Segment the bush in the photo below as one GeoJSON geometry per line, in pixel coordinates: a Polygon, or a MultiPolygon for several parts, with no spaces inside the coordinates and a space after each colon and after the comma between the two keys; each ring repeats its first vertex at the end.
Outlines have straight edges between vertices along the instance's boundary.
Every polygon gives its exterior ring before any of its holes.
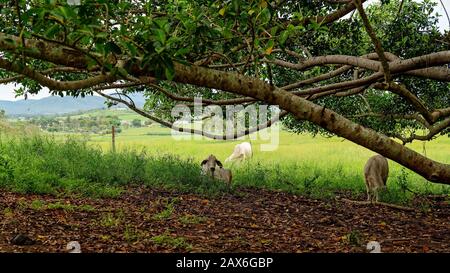
{"type": "Polygon", "coordinates": [[[201,175],[198,165],[190,160],[182,160],[178,157],[167,155],[157,156],[148,156],[143,152],[132,150],[127,150],[119,152],[108,152],[104,153],[99,149],[89,146],[85,140],[69,138],[64,141],[57,141],[50,137],[37,136],[28,138],[0,141],[0,186],[16,192],[24,193],[53,194],[78,194],[83,196],[102,197],[117,197],[121,192],[124,185],[135,184],[174,188],[183,191],[212,194],[228,190],[223,182],[213,180],[201,175]]]}
{"type": "Polygon", "coordinates": [[[132,126],[135,127],[141,127],[142,125],[142,123],[140,119],[133,119],[132,122],[132,126]]]}

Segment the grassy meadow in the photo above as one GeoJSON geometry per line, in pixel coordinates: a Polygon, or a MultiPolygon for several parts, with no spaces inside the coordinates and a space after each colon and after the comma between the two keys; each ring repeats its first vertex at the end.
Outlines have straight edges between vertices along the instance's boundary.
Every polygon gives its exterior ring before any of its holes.
{"type": "MultiPolygon", "coordinates": [[[[232,153],[234,146],[245,140],[229,141],[211,140],[197,136],[189,136],[184,140],[177,140],[172,137],[169,129],[154,124],[150,126],[124,129],[116,137],[116,153],[111,152],[111,135],[47,133],[29,138],[13,138],[3,137],[1,141],[0,175],[3,167],[3,181],[1,186],[10,188],[15,191],[59,194],[64,193],[79,194],[97,197],[113,197],[119,195],[123,187],[129,184],[141,184],[154,185],[201,193],[214,194],[229,190],[220,183],[208,179],[200,175],[200,162],[211,153],[217,156],[222,162],[232,153]]],[[[299,135],[282,130],[279,134],[279,145],[274,151],[261,151],[261,145],[269,142],[250,136],[253,147],[253,158],[247,162],[224,165],[233,170],[233,187],[259,187],[293,192],[319,198],[330,198],[342,191],[353,194],[355,198],[363,198],[365,191],[363,175],[363,167],[368,158],[374,153],[362,147],[337,137],[328,138],[319,136],[299,135]]],[[[389,160],[390,172],[388,182],[389,190],[382,195],[382,200],[387,202],[406,203],[413,197],[411,191],[423,194],[450,194],[450,187],[431,183],[394,162],[389,160]]],[[[450,163],[450,138],[444,136],[426,144],[426,155],[438,161],[450,163]]],[[[126,111],[114,111],[123,120],[132,120],[138,116],[126,111]]],[[[408,146],[420,153],[424,152],[422,143],[418,142],[408,146]]],[[[92,112],[83,115],[95,115],[99,112],[92,112]]],[[[108,111],[101,112],[104,116],[108,111]]]]}
{"type": "MultiPolygon", "coordinates": [[[[116,136],[116,150],[121,151],[130,150],[143,151],[147,154],[154,156],[170,154],[197,164],[209,154],[213,154],[223,161],[231,154],[235,145],[250,138],[254,149],[252,160],[245,163],[225,164],[225,167],[233,169],[235,185],[263,187],[308,193],[317,197],[333,196],[339,190],[350,190],[357,195],[363,194],[365,190],[362,170],[366,161],[374,152],[341,138],[335,137],[329,138],[320,136],[300,135],[281,130],[279,136],[279,144],[277,149],[273,151],[261,151],[261,144],[268,144],[255,135],[236,141],[226,141],[212,140],[195,136],[191,136],[184,140],[177,140],[172,137],[170,130],[155,124],[149,127],[135,128],[129,128],[116,136]]],[[[422,193],[433,193],[437,194],[450,192],[450,187],[431,183],[393,161],[389,161],[390,171],[388,183],[391,190],[383,195],[384,200],[406,202],[411,196],[405,187],[414,191],[422,193]]],[[[450,138],[444,136],[425,144],[425,149],[427,156],[438,161],[450,163],[450,138]]],[[[86,139],[91,146],[108,152],[111,148],[111,135],[89,135],[86,139]]],[[[423,142],[416,142],[407,146],[423,154],[424,151],[423,142]]]]}

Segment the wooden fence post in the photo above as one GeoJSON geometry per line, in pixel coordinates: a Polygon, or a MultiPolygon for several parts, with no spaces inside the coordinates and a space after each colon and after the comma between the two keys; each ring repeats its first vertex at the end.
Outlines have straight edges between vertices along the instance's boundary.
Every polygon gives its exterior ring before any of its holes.
{"type": "Polygon", "coordinates": [[[116,151],[115,146],[115,127],[113,124],[112,129],[112,151],[114,152],[116,151]]]}

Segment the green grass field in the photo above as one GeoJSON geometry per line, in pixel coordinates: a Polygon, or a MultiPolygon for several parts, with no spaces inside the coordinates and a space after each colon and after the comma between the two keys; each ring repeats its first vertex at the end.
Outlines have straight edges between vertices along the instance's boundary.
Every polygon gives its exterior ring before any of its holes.
{"type": "Polygon", "coordinates": [[[101,110],[96,110],[88,111],[84,113],[76,115],[71,115],[72,118],[87,117],[109,116],[116,116],[120,119],[122,120],[131,121],[134,119],[138,119],[142,121],[144,121],[148,119],[140,115],[138,115],[133,112],[129,110],[121,109],[122,110],[116,109],[103,109],[101,110]]]}
{"type": "MultiPolygon", "coordinates": [[[[327,194],[338,189],[352,189],[357,193],[364,193],[363,167],[368,158],[374,154],[372,151],[338,137],[328,138],[320,136],[299,135],[282,130],[279,136],[279,147],[273,151],[260,151],[260,144],[269,142],[260,140],[251,140],[254,151],[254,156],[250,162],[242,164],[226,164],[225,167],[231,167],[234,171],[236,184],[252,186],[266,186],[270,188],[292,188],[292,183],[304,192],[304,187],[311,187],[317,195],[327,194]],[[249,173],[248,169],[253,169],[249,173]]],[[[116,140],[116,149],[120,151],[132,149],[145,152],[151,155],[173,154],[185,159],[190,159],[195,162],[199,162],[211,153],[215,155],[222,161],[232,153],[234,146],[245,140],[231,141],[220,141],[197,137],[192,137],[188,140],[175,140],[171,135],[170,130],[157,125],[151,127],[131,128],[117,135],[116,140]]],[[[408,170],[393,161],[389,161],[390,171],[389,182],[391,188],[399,189],[406,184],[410,188],[418,192],[447,193],[450,187],[435,184],[428,182],[423,178],[408,170]]],[[[438,161],[450,163],[450,138],[444,136],[426,144],[425,148],[427,156],[438,161]]],[[[109,135],[89,136],[89,143],[94,146],[106,151],[111,149],[111,140],[109,135]]],[[[422,143],[416,142],[407,146],[421,153],[424,152],[422,143]]],[[[384,197],[388,199],[399,199],[397,191],[396,196],[384,197]]]]}
{"type": "MultiPolygon", "coordinates": [[[[45,134],[51,137],[49,141],[38,140],[14,144],[3,143],[3,150],[10,159],[20,154],[30,161],[27,166],[20,161],[15,162],[16,177],[12,185],[20,191],[55,192],[61,187],[67,190],[97,196],[113,196],[120,193],[120,187],[128,183],[141,183],[202,192],[214,192],[225,190],[221,185],[206,184],[203,178],[199,176],[201,160],[213,153],[222,161],[232,153],[235,145],[250,138],[233,141],[210,140],[199,136],[188,136],[188,140],[177,140],[172,137],[170,129],[154,124],[148,127],[123,129],[116,137],[116,153],[111,153],[111,135],[78,135],[59,133],[45,134]],[[22,184],[27,180],[42,181],[47,186],[22,184]],[[32,174],[26,176],[28,166],[36,168],[32,174]],[[62,168],[57,162],[65,162],[62,168]],[[78,139],[80,143],[68,139],[78,139]],[[34,150],[38,155],[28,152],[34,150]],[[60,182],[50,182],[56,179],[60,182]]],[[[327,138],[322,136],[300,135],[281,130],[279,136],[279,145],[274,151],[261,151],[261,145],[269,142],[252,138],[253,158],[247,162],[224,165],[233,170],[233,187],[248,186],[290,191],[321,198],[332,197],[337,193],[342,191],[354,193],[355,197],[363,198],[365,191],[365,185],[363,177],[363,167],[368,158],[374,154],[369,150],[338,137],[327,138]]],[[[383,194],[382,200],[397,203],[406,203],[414,196],[407,189],[423,194],[450,194],[450,187],[430,182],[392,161],[389,161],[390,172],[388,182],[389,191],[383,194]]],[[[450,138],[444,136],[426,144],[426,156],[441,162],[450,163],[450,138]]],[[[138,116],[128,111],[108,110],[86,113],[91,115],[119,113],[122,119],[133,119],[138,116]]],[[[407,146],[421,153],[424,152],[422,143],[418,142],[407,146]]]]}
{"type": "MultiPolygon", "coordinates": [[[[260,151],[260,144],[268,144],[268,141],[250,139],[254,149],[254,156],[252,161],[258,161],[265,164],[288,163],[313,163],[318,166],[326,167],[340,164],[351,169],[362,169],[365,162],[374,152],[344,139],[336,137],[329,138],[320,136],[300,135],[282,130],[279,136],[279,147],[273,151],[260,151]]],[[[249,137],[238,140],[229,141],[213,140],[193,136],[188,140],[177,140],[172,137],[170,129],[161,127],[157,124],[149,127],[135,128],[125,130],[116,136],[116,148],[120,150],[132,148],[145,151],[151,154],[170,153],[186,158],[190,157],[200,161],[210,153],[214,154],[223,160],[230,155],[235,145],[243,141],[249,141],[249,137]]],[[[438,161],[450,163],[450,150],[446,152],[450,146],[450,138],[444,136],[425,144],[427,156],[438,161]]],[[[104,150],[111,149],[111,135],[90,135],[88,141],[104,150]]],[[[423,143],[415,142],[406,146],[423,154],[423,143]]],[[[396,163],[392,162],[392,168],[396,168],[396,163]]]]}

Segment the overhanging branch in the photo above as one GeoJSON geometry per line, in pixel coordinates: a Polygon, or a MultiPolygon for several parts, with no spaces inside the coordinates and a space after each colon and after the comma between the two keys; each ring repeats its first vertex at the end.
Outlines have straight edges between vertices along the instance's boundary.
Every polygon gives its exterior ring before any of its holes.
{"type": "Polygon", "coordinates": [[[49,88],[50,89],[63,91],[81,89],[92,87],[106,82],[112,82],[116,80],[116,77],[110,74],[106,74],[102,75],[94,76],[84,80],[64,81],[59,81],[51,79],[40,73],[24,65],[21,65],[14,63],[0,57],[0,68],[23,75],[29,78],[34,80],[40,84],[49,88]]]}
{"type": "Polygon", "coordinates": [[[171,122],[164,120],[153,115],[146,111],[135,106],[134,103],[129,102],[123,99],[119,98],[103,93],[99,91],[94,91],[98,94],[112,101],[118,102],[123,104],[133,111],[158,123],[175,131],[191,134],[195,134],[204,136],[208,138],[214,139],[225,140],[236,139],[253,133],[270,127],[276,122],[288,114],[288,112],[284,110],[280,112],[279,116],[271,119],[264,123],[252,128],[248,128],[241,132],[234,132],[233,134],[215,135],[205,131],[190,128],[186,128],[180,127],[171,122]]]}

